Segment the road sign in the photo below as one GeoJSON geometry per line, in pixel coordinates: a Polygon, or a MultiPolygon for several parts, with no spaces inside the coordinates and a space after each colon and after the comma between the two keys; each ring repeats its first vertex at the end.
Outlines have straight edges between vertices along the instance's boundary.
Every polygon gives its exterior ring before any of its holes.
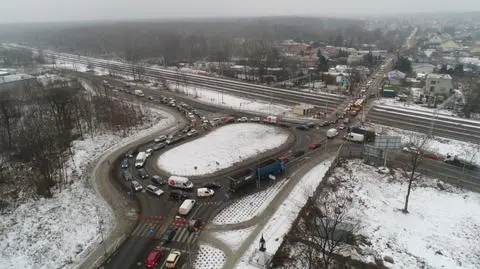
{"type": "Polygon", "coordinates": [[[155,229],[154,228],[150,228],[149,231],[149,233],[153,234],[155,231],[155,229]]]}
{"type": "Polygon", "coordinates": [[[401,137],[399,136],[376,136],[375,138],[374,147],[384,149],[400,149],[401,147],[401,137]]]}

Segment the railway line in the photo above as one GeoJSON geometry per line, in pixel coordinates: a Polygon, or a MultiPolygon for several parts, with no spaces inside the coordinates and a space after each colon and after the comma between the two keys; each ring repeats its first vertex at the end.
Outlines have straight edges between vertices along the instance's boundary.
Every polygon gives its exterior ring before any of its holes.
{"type": "Polygon", "coordinates": [[[477,143],[480,141],[480,123],[476,124],[473,122],[467,124],[459,119],[452,118],[448,120],[432,116],[429,118],[422,113],[411,111],[400,111],[386,107],[374,106],[369,110],[367,118],[372,122],[384,125],[427,134],[433,133],[432,135],[458,140],[477,143]]]}
{"type": "MultiPolygon", "coordinates": [[[[296,103],[307,103],[321,107],[336,107],[346,98],[343,96],[323,93],[319,94],[315,94],[293,90],[276,88],[261,85],[257,85],[238,81],[214,77],[185,73],[180,73],[176,71],[148,67],[144,67],[144,72],[143,76],[150,78],[161,80],[166,80],[176,82],[187,82],[187,84],[212,89],[212,90],[249,96],[267,100],[273,100],[283,102],[288,101],[292,101],[296,103]]],[[[55,59],[109,69],[118,72],[131,75],[133,71],[129,64],[79,56],[68,54],[46,51],[46,55],[55,59]]]]}

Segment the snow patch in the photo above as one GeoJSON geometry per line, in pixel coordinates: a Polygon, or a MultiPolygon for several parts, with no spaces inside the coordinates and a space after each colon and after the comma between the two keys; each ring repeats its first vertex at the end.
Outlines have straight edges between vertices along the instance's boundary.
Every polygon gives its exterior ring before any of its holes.
{"type": "Polygon", "coordinates": [[[242,244],[245,239],[250,235],[257,226],[256,225],[245,229],[232,230],[228,231],[224,231],[211,233],[212,235],[222,241],[227,245],[228,245],[230,249],[235,250],[239,248],[242,244]]]}
{"type": "Polygon", "coordinates": [[[216,215],[212,221],[213,224],[233,224],[247,221],[253,218],[262,212],[268,205],[287,182],[287,180],[284,180],[265,190],[244,197],[236,201],[216,215]]]}
{"type": "Polygon", "coordinates": [[[281,128],[266,125],[251,123],[239,123],[225,126],[213,131],[202,137],[169,150],[164,153],[158,158],[157,163],[158,167],[166,171],[170,174],[188,176],[208,174],[227,168],[237,163],[264,152],[278,147],[285,143],[288,139],[289,134],[281,128]]]}
{"type": "Polygon", "coordinates": [[[395,178],[391,175],[381,175],[376,172],[376,168],[363,164],[361,160],[356,160],[348,162],[348,169],[354,172],[352,180],[349,171],[343,167],[336,169],[332,177],[341,178],[344,183],[339,188],[337,192],[344,193],[353,199],[346,215],[360,223],[360,233],[367,237],[372,243],[371,247],[365,246],[369,253],[379,253],[379,257],[392,256],[395,262],[389,268],[480,268],[480,246],[478,242],[480,238],[480,194],[462,190],[444,184],[446,190],[442,191],[436,187],[436,180],[425,178],[421,179],[412,190],[409,202],[409,214],[405,214],[400,211],[403,207],[408,182],[399,171],[395,173],[395,178]]]}
{"type": "Polygon", "coordinates": [[[196,269],[220,269],[226,261],[226,255],[220,250],[213,247],[209,245],[201,244],[195,260],[193,267],[196,269]]]}

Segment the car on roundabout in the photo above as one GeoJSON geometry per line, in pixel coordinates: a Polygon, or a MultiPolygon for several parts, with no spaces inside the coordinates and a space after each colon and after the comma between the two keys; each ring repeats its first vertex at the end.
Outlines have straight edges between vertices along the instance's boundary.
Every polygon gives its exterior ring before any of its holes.
{"type": "Polygon", "coordinates": [[[206,188],[214,190],[222,188],[222,187],[219,183],[211,181],[212,182],[207,182],[202,185],[205,189],[206,188]]]}

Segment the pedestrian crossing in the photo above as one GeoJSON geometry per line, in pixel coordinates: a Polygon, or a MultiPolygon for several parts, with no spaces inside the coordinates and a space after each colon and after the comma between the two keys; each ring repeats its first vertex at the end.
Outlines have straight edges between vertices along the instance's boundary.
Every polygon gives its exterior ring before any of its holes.
{"type": "MultiPolygon", "coordinates": [[[[131,235],[133,236],[149,238],[158,239],[163,239],[164,233],[160,230],[163,223],[155,222],[140,222],[134,230],[131,235]]],[[[172,242],[185,243],[189,244],[195,242],[200,235],[200,232],[192,232],[189,230],[187,225],[172,225],[168,228],[177,230],[174,236],[171,241],[172,242]]]]}

